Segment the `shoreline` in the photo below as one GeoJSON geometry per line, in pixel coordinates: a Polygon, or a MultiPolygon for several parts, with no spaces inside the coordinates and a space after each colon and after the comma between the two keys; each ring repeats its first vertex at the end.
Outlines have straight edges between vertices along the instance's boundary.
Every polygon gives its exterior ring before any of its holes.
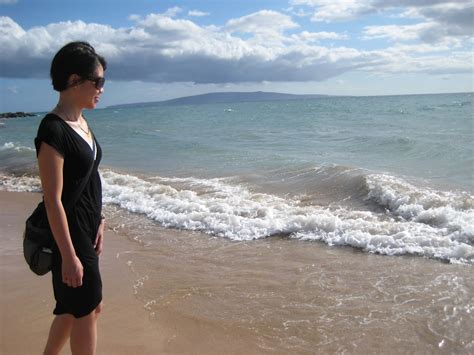
{"type": "MultiPolygon", "coordinates": [[[[414,256],[388,256],[376,255],[349,248],[331,247],[322,243],[308,242],[276,237],[246,242],[236,242],[203,234],[161,227],[145,216],[125,211],[108,204],[104,210],[109,222],[104,241],[104,252],[101,258],[101,272],[104,285],[104,309],[98,321],[98,354],[235,354],[326,353],[345,352],[354,353],[407,352],[460,353],[472,351],[472,305],[469,297],[474,289],[474,281],[470,266],[462,266],[414,256]]],[[[43,348],[52,318],[53,300],[50,276],[38,277],[29,270],[22,256],[21,234],[24,222],[42,196],[37,193],[0,191],[0,239],[1,295],[0,354],[37,354],[43,348]]],[[[71,354],[67,345],[61,354],[71,354]]]]}
{"type": "MultiPolygon", "coordinates": [[[[103,296],[104,307],[98,322],[98,354],[146,354],[169,353],[204,353],[209,354],[227,351],[247,353],[252,351],[240,334],[219,331],[201,320],[190,320],[166,310],[160,314],[160,319],[151,319],[149,311],[137,298],[134,289],[139,281],[124,259],[128,253],[143,249],[143,246],[112,230],[107,227],[104,243],[104,250],[101,256],[101,272],[104,285],[103,296]]],[[[46,341],[50,325],[54,316],[52,312],[54,305],[50,274],[40,277],[30,272],[22,254],[21,234],[24,222],[40,200],[41,195],[37,193],[0,191],[0,208],[3,212],[0,217],[0,266],[1,270],[0,287],[0,354],[36,354],[42,351],[46,341]]],[[[66,344],[61,354],[70,354],[69,344],[66,344]]]]}

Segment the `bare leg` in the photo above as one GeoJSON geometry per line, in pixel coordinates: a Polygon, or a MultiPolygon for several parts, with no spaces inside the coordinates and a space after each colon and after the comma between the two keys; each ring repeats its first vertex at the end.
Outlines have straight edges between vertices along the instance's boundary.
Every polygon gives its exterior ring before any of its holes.
{"type": "Polygon", "coordinates": [[[44,352],[45,355],[57,355],[61,350],[64,346],[70,336],[74,320],[74,316],[66,314],[64,315],[59,315],[55,317],[52,323],[49,334],[47,343],[44,352]]]}
{"type": "Polygon", "coordinates": [[[70,339],[71,351],[73,355],[93,355],[96,353],[97,333],[97,322],[98,316],[101,310],[102,304],[100,304],[94,311],[87,315],[83,317],[74,320],[72,328],[71,333],[70,339]]]}

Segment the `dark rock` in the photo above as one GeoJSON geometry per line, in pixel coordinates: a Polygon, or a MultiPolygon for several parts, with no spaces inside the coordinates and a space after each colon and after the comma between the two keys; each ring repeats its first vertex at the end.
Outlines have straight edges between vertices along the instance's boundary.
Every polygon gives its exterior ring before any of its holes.
{"type": "Polygon", "coordinates": [[[0,118],[11,118],[26,117],[30,117],[35,116],[35,114],[23,112],[7,112],[5,113],[0,113],[0,118]]]}

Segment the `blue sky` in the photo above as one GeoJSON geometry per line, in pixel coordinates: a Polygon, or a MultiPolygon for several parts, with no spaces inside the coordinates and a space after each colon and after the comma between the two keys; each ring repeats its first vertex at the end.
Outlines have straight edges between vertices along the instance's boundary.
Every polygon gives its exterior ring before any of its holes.
{"type": "Polygon", "coordinates": [[[182,96],[221,91],[271,91],[304,94],[358,95],[383,95],[473,91],[473,26],[474,7],[471,0],[442,1],[438,0],[239,0],[232,1],[103,0],[0,0],[0,90],[1,96],[0,111],[45,111],[56,105],[57,93],[53,91],[48,77],[50,61],[60,47],[70,41],[87,40],[108,60],[107,83],[99,108],[114,104],[164,100],[182,96]]]}

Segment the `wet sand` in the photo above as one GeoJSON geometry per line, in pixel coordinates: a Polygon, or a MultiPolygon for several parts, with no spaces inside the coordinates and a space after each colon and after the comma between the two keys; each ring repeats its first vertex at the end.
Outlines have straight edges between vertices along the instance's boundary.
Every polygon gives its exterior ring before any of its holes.
{"type": "MultiPolygon", "coordinates": [[[[149,312],[151,321],[158,323],[169,317],[189,326],[195,322],[206,325],[210,335],[218,339],[230,334],[240,334],[244,342],[257,353],[314,354],[348,353],[353,354],[405,353],[455,354],[474,354],[474,310],[472,302],[474,291],[474,278],[471,266],[450,264],[416,256],[387,256],[370,254],[350,247],[332,247],[316,242],[304,242],[281,235],[253,241],[237,242],[196,232],[165,229],[144,216],[130,213],[108,206],[111,224],[123,235],[142,244],[141,250],[129,251],[121,255],[136,275],[135,291],[137,298],[149,312]]],[[[169,345],[179,352],[185,352],[180,340],[171,339],[169,345]]],[[[243,353],[240,348],[235,348],[233,353],[243,353]]]]}
{"type": "MultiPolygon", "coordinates": [[[[163,314],[161,319],[151,319],[149,312],[137,298],[136,291],[136,276],[123,258],[117,257],[122,253],[129,253],[143,248],[140,244],[130,241],[122,235],[108,230],[106,235],[104,252],[101,257],[101,269],[104,286],[104,309],[98,324],[98,354],[141,354],[186,353],[216,354],[222,352],[251,353],[256,349],[246,343],[244,332],[234,334],[213,328],[200,319],[190,320],[176,316],[171,312],[163,314]]],[[[53,317],[52,311],[54,304],[50,275],[39,277],[33,274],[28,268],[22,254],[21,238],[24,222],[41,198],[39,194],[0,191],[0,279],[0,354],[38,354],[42,352],[53,317]]],[[[61,354],[71,354],[67,345],[61,354]]]]}

